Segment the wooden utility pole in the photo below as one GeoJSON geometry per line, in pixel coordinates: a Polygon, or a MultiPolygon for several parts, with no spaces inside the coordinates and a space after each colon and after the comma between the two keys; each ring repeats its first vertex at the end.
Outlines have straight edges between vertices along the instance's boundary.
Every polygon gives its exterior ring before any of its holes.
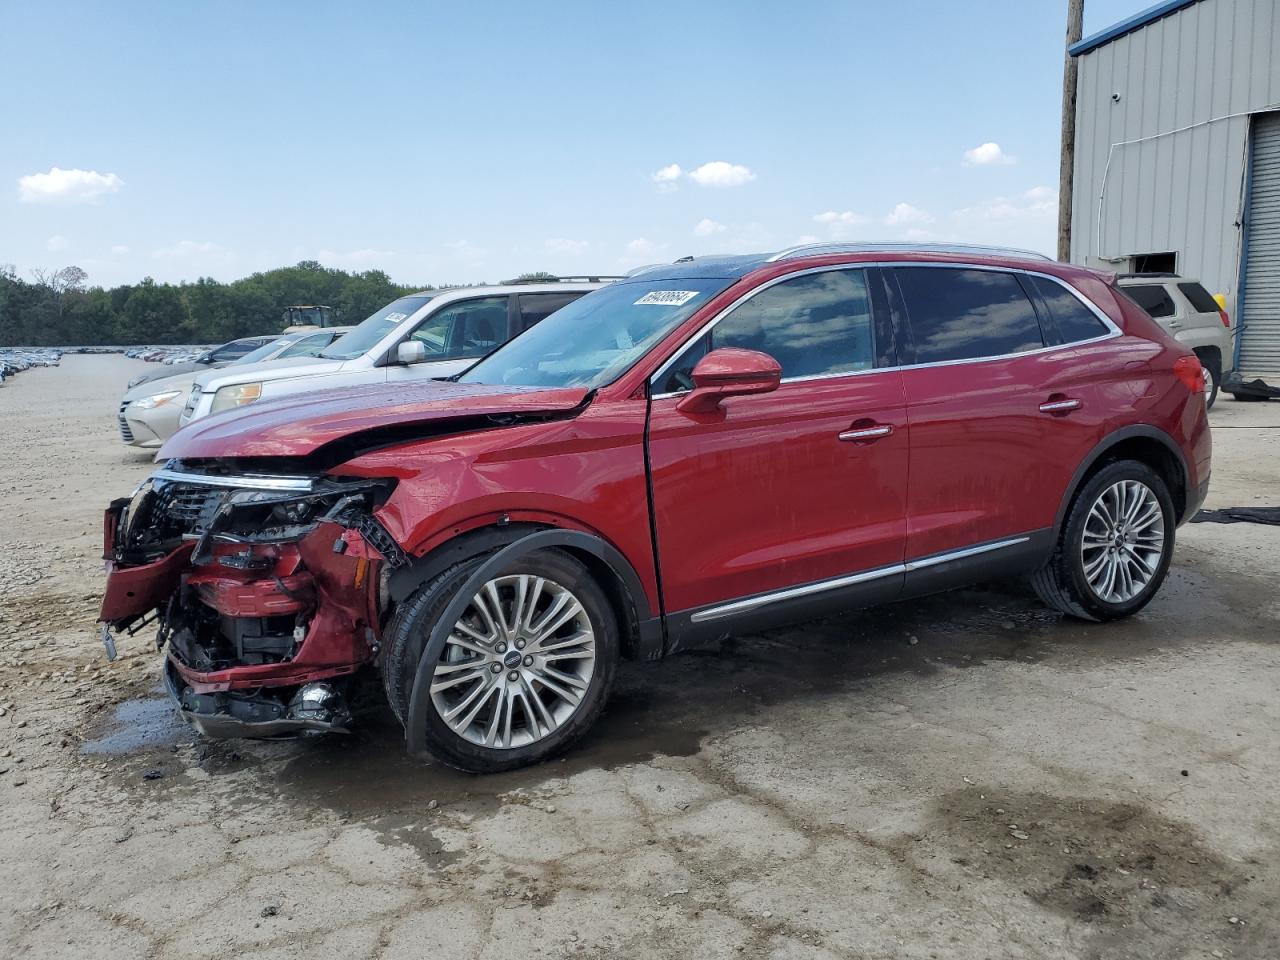
{"type": "MultiPolygon", "coordinates": [[[[1078,65],[1077,59],[1064,51],[1064,62],[1061,131],[1061,152],[1057,255],[1059,261],[1069,261],[1071,254],[1073,177],[1074,173],[1076,112],[1078,65]]],[[[1066,51],[1082,38],[1083,10],[1084,0],[1068,0],[1066,35],[1066,51]]]]}

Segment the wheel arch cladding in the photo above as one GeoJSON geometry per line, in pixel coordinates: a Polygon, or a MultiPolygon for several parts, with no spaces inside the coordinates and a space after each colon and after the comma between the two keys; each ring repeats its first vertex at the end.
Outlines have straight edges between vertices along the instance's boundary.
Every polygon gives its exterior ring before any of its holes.
{"type": "Polygon", "coordinates": [[[1184,520],[1188,501],[1189,471],[1184,456],[1170,436],[1157,428],[1144,425],[1135,425],[1120,429],[1104,438],[1090,453],[1077,469],[1059,507],[1054,528],[1060,530],[1071,504],[1078,493],[1093,475],[1110,463],[1127,459],[1144,463],[1152,469],[1165,481],[1174,506],[1177,524],[1184,520]]]}
{"type": "Polygon", "coordinates": [[[465,532],[449,540],[392,574],[388,585],[392,604],[402,604],[416,589],[456,563],[487,554],[502,558],[505,563],[534,550],[553,548],[562,550],[584,565],[606,593],[618,616],[623,655],[631,659],[649,660],[659,657],[663,648],[662,618],[651,609],[640,578],[632,565],[620,551],[601,538],[585,532],[529,523],[514,523],[503,525],[492,525],[465,532]]]}

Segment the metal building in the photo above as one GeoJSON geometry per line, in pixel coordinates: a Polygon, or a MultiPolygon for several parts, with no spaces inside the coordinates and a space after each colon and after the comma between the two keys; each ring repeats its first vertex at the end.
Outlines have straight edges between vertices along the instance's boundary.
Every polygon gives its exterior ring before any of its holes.
{"type": "Polygon", "coordinates": [[[1234,365],[1243,381],[1259,378],[1280,389],[1280,0],[1167,0],[1072,46],[1079,68],[1071,253],[1072,261],[1122,272],[1171,271],[1200,279],[1211,292],[1222,295],[1236,328],[1234,365]]]}

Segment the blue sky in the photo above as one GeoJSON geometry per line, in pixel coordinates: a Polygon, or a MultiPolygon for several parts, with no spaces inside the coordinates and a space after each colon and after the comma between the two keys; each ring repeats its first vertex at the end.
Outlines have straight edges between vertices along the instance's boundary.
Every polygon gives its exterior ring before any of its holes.
{"type": "MultiPolygon", "coordinates": [[[[7,92],[0,144],[0,262],[28,269],[78,264],[99,284],[238,276],[308,258],[350,269],[383,268],[403,283],[493,281],[528,270],[609,272],[686,255],[773,249],[807,238],[954,239],[1054,248],[1061,56],[1066,0],[905,0],[895,3],[417,3],[30,3],[0,0],[0,88],[7,92]]],[[[1136,12],[1142,0],[1087,0],[1086,35],[1136,12]]]]}

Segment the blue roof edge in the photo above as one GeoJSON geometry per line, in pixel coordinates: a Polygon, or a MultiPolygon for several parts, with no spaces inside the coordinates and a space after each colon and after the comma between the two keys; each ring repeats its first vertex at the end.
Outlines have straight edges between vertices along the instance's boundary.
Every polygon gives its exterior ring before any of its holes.
{"type": "Polygon", "coordinates": [[[1200,1],[1201,0],[1166,0],[1079,41],[1068,48],[1068,54],[1073,57],[1087,53],[1121,36],[1125,35],[1164,17],[1200,1]]]}

